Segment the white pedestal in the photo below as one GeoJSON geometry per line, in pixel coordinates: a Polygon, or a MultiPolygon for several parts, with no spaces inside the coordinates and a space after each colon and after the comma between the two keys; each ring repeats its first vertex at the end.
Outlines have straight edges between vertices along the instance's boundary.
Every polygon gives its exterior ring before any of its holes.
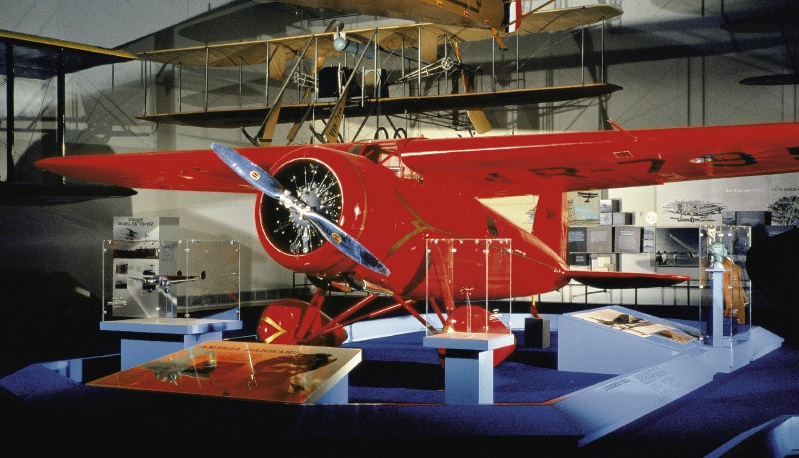
{"type": "Polygon", "coordinates": [[[447,349],[445,360],[445,403],[450,404],[493,404],[493,350],[514,344],[514,334],[458,333],[444,333],[424,337],[423,343],[424,347],[441,348],[447,349]]]}
{"type": "Polygon", "coordinates": [[[243,323],[239,320],[176,318],[144,318],[100,322],[100,329],[106,331],[114,331],[126,333],[121,340],[121,369],[124,370],[181,350],[189,348],[201,343],[213,340],[222,340],[223,332],[242,329],[243,323]]]}

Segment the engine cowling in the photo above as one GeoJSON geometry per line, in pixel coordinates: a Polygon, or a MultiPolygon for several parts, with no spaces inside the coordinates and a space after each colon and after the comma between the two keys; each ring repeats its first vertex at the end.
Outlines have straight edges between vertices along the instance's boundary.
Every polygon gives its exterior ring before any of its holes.
{"type": "MultiPolygon", "coordinates": [[[[270,173],[293,195],[309,205],[313,210],[336,224],[351,236],[363,243],[362,236],[370,217],[370,200],[365,190],[376,193],[387,192],[396,178],[391,172],[363,157],[319,146],[300,148],[284,156],[271,167],[270,173]]],[[[340,272],[351,272],[364,269],[323,239],[308,221],[300,218],[275,200],[260,194],[256,202],[255,217],[258,235],[264,248],[271,257],[288,269],[324,276],[334,275],[340,272]]],[[[380,247],[367,243],[365,247],[380,257],[380,247]]],[[[364,273],[368,278],[380,275],[364,273]]]]}

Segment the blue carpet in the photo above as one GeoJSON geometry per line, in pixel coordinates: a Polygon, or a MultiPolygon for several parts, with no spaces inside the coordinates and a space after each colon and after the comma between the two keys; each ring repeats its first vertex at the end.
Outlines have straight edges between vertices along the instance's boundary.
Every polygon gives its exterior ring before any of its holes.
{"type": "MultiPolygon", "coordinates": [[[[373,403],[444,403],[444,371],[440,364],[435,349],[422,347],[424,331],[346,344],[343,346],[363,349],[363,361],[350,375],[350,402],[373,403]]],[[[525,348],[522,333],[516,333],[519,346],[511,357],[494,369],[494,403],[535,403],[547,401],[609,379],[609,375],[556,371],[556,350],[557,334],[553,332],[550,338],[551,346],[547,349],[525,348]]]]}
{"type": "Polygon", "coordinates": [[[308,456],[322,453],[326,456],[439,456],[443,453],[469,456],[519,453],[519,448],[537,456],[616,457],[638,456],[703,457],[740,433],[779,416],[799,414],[799,347],[785,346],[730,374],[718,374],[711,383],[583,447],[577,447],[579,433],[570,422],[550,409],[532,405],[604,380],[606,375],[560,372],[553,368],[555,349],[530,349],[520,346],[515,354],[495,370],[495,399],[499,405],[443,406],[443,373],[434,350],[421,347],[421,333],[350,344],[364,349],[364,361],[351,376],[350,398],[358,404],[301,406],[91,387],[70,380],[36,363],[0,378],[0,409],[5,425],[0,431],[0,455],[15,456],[14,449],[22,456],[73,453],[110,456],[175,455],[229,456],[261,450],[268,456],[308,456]]]}

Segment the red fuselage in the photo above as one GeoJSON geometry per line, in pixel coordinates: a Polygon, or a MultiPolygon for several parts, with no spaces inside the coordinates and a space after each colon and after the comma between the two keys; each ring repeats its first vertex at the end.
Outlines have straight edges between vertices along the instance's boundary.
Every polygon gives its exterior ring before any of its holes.
{"type": "Polygon", "coordinates": [[[553,249],[472,197],[430,188],[414,178],[403,178],[396,172],[365,157],[325,148],[309,147],[291,152],[276,162],[270,171],[284,186],[291,187],[290,181],[299,182],[294,192],[318,211],[326,211],[343,229],[384,262],[391,273],[385,276],[360,266],[328,243],[301,243],[302,233],[292,232],[288,235],[279,228],[289,224],[287,215],[281,216],[274,200],[261,195],[256,202],[256,226],[261,241],[268,254],[288,269],[330,279],[344,272],[408,298],[442,297],[442,287],[455,276],[459,284],[468,288],[453,288],[453,300],[464,300],[468,289],[470,299],[510,297],[509,284],[514,296],[525,296],[561,288],[568,280],[563,273],[567,268],[562,259],[553,249]],[[500,271],[494,271],[482,246],[474,247],[475,241],[458,251],[457,266],[449,266],[451,258],[447,253],[427,253],[428,242],[438,240],[508,239],[509,244],[493,248],[490,256],[502,259],[500,271]],[[324,206],[334,198],[340,199],[335,205],[324,206]]]}

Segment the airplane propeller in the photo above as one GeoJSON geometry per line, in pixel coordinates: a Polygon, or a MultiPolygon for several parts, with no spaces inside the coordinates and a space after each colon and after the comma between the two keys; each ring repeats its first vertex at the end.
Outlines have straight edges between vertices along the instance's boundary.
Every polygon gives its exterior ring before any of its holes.
{"type": "Polygon", "coordinates": [[[306,203],[290,194],[275,178],[262,168],[232,149],[223,145],[212,143],[211,147],[224,163],[246,181],[261,191],[266,195],[278,201],[290,211],[295,213],[299,219],[304,219],[310,222],[322,236],[345,255],[367,268],[383,275],[390,275],[389,271],[381,261],[356,240],[335,224],[316,212],[306,203]]]}

